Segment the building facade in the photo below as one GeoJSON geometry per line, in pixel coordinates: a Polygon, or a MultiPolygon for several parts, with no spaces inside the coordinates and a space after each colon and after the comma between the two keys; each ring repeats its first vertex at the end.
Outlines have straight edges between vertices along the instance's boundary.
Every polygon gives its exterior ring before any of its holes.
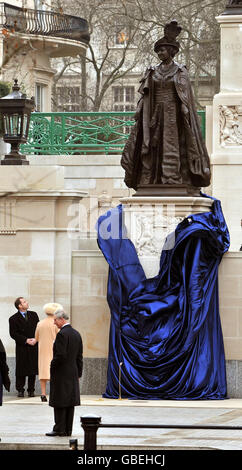
{"type": "Polygon", "coordinates": [[[85,55],[89,40],[88,26],[86,20],[81,18],[63,14],[54,11],[41,0],[11,0],[7,3],[0,3],[0,21],[2,34],[0,36],[0,74],[1,80],[11,82],[17,77],[22,90],[29,96],[34,96],[36,103],[36,111],[47,112],[51,111],[51,99],[53,78],[55,71],[51,64],[51,59],[55,57],[62,57],[80,55],[85,55]]]}

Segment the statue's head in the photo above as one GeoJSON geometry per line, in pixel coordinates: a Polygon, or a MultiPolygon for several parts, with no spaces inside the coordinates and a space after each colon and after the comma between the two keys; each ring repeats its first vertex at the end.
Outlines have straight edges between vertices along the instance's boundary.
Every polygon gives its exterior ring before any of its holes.
{"type": "Polygon", "coordinates": [[[161,43],[156,49],[155,51],[157,54],[160,60],[162,61],[167,58],[166,53],[170,58],[174,58],[174,57],[178,51],[176,48],[170,45],[163,44],[161,43]]]}
{"type": "Polygon", "coordinates": [[[176,41],[177,36],[179,35],[182,29],[178,24],[176,20],[172,20],[171,22],[166,24],[164,28],[164,37],[163,37],[156,42],[154,46],[154,50],[157,54],[162,47],[165,47],[171,57],[174,57],[177,52],[179,51],[180,45],[178,41],[176,41]]]}

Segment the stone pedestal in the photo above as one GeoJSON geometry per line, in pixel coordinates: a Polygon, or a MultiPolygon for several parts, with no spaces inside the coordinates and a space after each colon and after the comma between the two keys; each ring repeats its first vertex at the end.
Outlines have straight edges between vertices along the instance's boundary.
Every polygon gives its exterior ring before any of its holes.
{"type": "Polygon", "coordinates": [[[241,189],[242,173],[242,60],[242,15],[223,15],[216,18],[221,28],[221,86],[219,94],[215,95],[213,105],[213,142],[211,159],[212,171],[212,181],[213,195],[217,198],[221,200],[224,213],[229,228],[231,239],[230,251],[238,251],[242,243],[241,221],[242,193],[241,189]]]}
{"type": "Polygon", "coordinates": [[[212,204],[212,200],[207,198],[199,197],[128,197],[120,200],[124,207],[124,219],[127,230],[127,234],[134,244],[140,261],[147,277],[152,277],[158,274],[160,257],[162,249],[169,249],[173,248],[175,241],[175,236],[174,231],[178,223],[191,214],[205,212],[209,211],[212,204]]]}

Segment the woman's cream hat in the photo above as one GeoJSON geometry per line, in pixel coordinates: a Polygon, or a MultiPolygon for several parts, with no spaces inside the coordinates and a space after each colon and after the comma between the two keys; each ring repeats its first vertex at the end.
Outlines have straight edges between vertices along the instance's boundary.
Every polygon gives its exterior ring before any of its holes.
{"type": "Polygon", "coordinates": [[[48,303],[44,305],[43,309],[44,313],[48,314],[49,315],[54,315],[55,312],[60,309],[61,310],[63,310],[63,306],[61,304],[57,303],[48,303]]]}

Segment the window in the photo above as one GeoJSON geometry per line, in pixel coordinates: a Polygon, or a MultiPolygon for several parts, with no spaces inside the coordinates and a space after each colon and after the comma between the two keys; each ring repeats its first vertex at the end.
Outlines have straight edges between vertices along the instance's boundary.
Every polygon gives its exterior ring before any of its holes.
{"type": "Polygon", "coordinates": [[[116,25],[116,30],[114,40],[114,46],[123,47],[127,46],[127,44],[129,40],[129,34],[127,30],[127,27],[123,25],[116,25]]]}
{"type": "MultiPolygon", "coordinates": [[[[134,111],[136,107],[134,102],[135,98],[135,87],[133,86],[126,86],[122,87],[113,87],[113,110],[116,111],[126,112],[130,111],[134,111]]],[[[123,131],[125,134],[129,134],[131,131],[131,127],[129,126],[124,126],[123,131]]],[[[124,120],[129,120],[130,118],[128,117],[124,120]]]]}
{"type": "Polygon", "coordinates": [[[76,86],[70,87],[64,86],[61,86],[57,87],[57,104],[58,108],[60,111],[73,112],[79,112],[80,110],[80,87],[76,86]]]}
{"type": "Polygon", "coordinates": [[[135,87],[133,86],[128,86],[124,87],[113,87],[113,110],[116,111],[134,111],[135,109],[135,87]]]}
{"type": "Polygon", "coordinates": [[[45,89],[45,85],[40,84],[36,84],[35,93],[36,111],[38,112],[42,112],[44,111],[44,107],[45,89]]]}

